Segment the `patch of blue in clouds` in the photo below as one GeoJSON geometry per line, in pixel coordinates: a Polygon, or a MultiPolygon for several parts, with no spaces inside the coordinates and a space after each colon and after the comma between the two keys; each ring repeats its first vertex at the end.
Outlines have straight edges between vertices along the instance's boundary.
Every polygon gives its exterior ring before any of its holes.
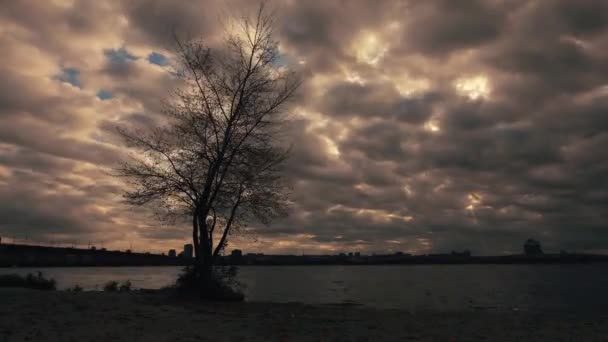
{"type": "Polygon", "coordinates": [[[110,49],[104,50],[104,53],[106,57],[107,58],[113,63],[125,63],[139,59],[137,57],[137,56],[131,54],[123,47],[119,49],[110,49]]]}
{"type": "Polygon", "coordinates": [[[107,90],[103,89],[102,89],[97,92],[97,97],[101,100],[105,100],[113,98],[113,96],[111,92],[107,90]]]}
{"type": "Polygon", "coordinates": [[[61,74],[56,78],[62,82],[66,82],[76,87],[81,88],[82,88],[82,86],[79,77],[80,72],[78,69],[74,68],[62,68],[61,74]]]}
{"type": "Polygon", "coordinates": [[[161,54],[156,52],[153,52],[148,55],[148,62],[152,64],[155,64],[161,66],[165,66],[168,64],[168,60],[165,56],[161,54]]]}

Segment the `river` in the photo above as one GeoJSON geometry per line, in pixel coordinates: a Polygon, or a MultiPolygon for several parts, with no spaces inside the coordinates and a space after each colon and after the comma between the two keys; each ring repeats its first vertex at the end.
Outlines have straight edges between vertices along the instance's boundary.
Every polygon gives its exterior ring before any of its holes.
{"type": "MultiPolygon", "coordinates": [[[[598,264],[582,265],[413,265],[361,266],[240,266],[238,279],[243,285],[242,289],[248,301],[299,302],[310,304],[350,304],[384,308],[399,308],[411,310],[525,310],[529,311],[566,310],[600,310],[608,307],[608,273],[605,265],[598,264]]],[[[77,284],[87,290],[100,290],[106,282],[113,280],[120,281],[130,280],[135,288],[156,289],[171,284],[180,272],[180,267],[101,267],[75,268],[0,268],[0,273],[25,273],[41,271],[44,275],[55,279],[60,290],[77,284]]]]}

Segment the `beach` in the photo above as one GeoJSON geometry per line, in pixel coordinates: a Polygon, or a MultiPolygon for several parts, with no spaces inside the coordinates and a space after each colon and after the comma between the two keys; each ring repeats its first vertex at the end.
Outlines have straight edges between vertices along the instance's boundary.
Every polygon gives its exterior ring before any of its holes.
{"type": "Polygon", "coordinates": [[[540,341],[608,341],[608,315],[592,314],[502,312],[409,312],[404,310],[378,309],[355,306],[260,303],[226,303],[191,301],[176,298],[160,291],[135,291],[123,293],[48,291],[0,288],[0,341],[300,341],[540,341]]]}

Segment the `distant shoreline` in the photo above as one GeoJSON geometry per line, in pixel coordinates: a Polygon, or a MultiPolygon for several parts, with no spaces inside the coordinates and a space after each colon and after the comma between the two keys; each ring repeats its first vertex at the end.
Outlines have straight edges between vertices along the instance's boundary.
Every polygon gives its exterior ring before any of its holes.
{"type": "MultiPolygon", "coordinates": [[[[345,266],[349,267],[362,266],[368,267],[379,266],[451,266],[474,265],[534,265],[538,266],[549,265],[573,265],[606,264],[608,261],[567,261],[565,262],[434,262],[400,263],[363,263],[359,264],[355,263],[325,263],[313,264],[295,263],[291,264],[287,263],[270,263],[248,264],[222,264],[217,266],[226,266],[249,267],[255,266],[270,267],[286,267],[291,266],[304,267],[345,266]]],[[[189,265],[144,264],[132,265],[127,264],[123,265],[41,265],[14,265],[8,266],[4,265],[0,265],[0,269],[27,268],[33,269],[38,268],[117,268],[140,267],[185,267],[189,265]]]]}
{"type": "MultiPolygon", "coordinates": [[[[464,255],[459,253],[446,254],[412,255],[400,253],[381,255],[360,255],[352,254],[328,255],[276,255],[254,254],[221,256],[218,260],[218,264],[225,265],[245,266],[249,265],[262,266],[307,266],[340,265],[344,266],[355,265],[403,265],[500,264],[575,264],[608,263],[608,255],[564,253],[554,254],[523,255],[479,256],[464,255]]],[[[15,267],[111,267],[158,266],[186,266],[193,264],[193,259],[187,258],[171,257],[159,254],[101,250],[7,244],[1,244],[0,249],[0,268],[15,267]]]]}

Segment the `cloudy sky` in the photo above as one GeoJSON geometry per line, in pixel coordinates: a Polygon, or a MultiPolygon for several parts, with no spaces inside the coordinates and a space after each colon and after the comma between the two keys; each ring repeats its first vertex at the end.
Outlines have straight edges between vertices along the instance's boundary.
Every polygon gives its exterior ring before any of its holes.
{"type": "MultiPolygon", "coordinates": [[[[291,216],[268,227],[255,225],[253,231],[228,246],[269,253],[310,253],[406,251],[414,253],[440,252],[466,248],[477,254],[517,253],[528,236],[541,240],[545,250],[608,251],[608,1],[528,1],[508,0],[468,1],[277,1],[278,20],[276,30],[285,67],[298,70],[305,82],[291,110],[294,120],[290,136],[294,149],[287,169],[293,184],[291,216]]],[[[121,202],[121,185],[105,173],[125,152],[103,128],[108,124],[125,122],[151,125],[176,81],[171,74],[171,30],[213,41],[221,32],[218,17],[257,6],[254,2],[167,1],[0,0],[0,45],[3,57],[0,70],[0,236],[19,241],[86,245],[90,242],[108,248],[165,251],[188,242],[189,226],[165,227],[156,222],[146,210],[129,207],[121,202]]]]}

